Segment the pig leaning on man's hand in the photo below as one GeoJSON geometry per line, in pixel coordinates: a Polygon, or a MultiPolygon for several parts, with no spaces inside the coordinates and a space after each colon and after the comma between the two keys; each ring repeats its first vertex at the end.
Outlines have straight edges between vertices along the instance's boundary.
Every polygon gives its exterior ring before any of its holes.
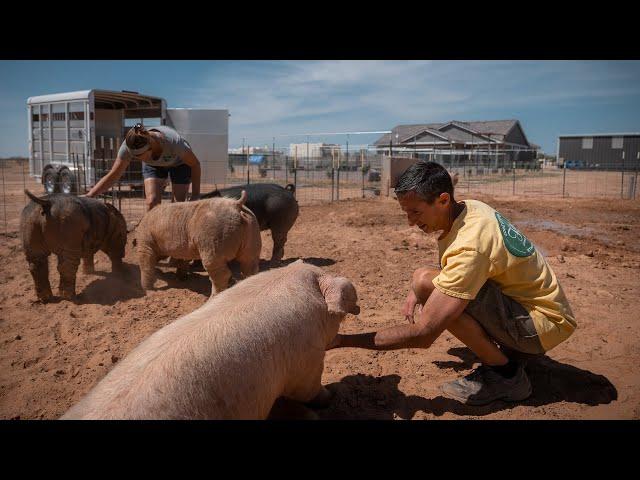
{"type": "Polygon", "coordinates": [[[298,261],[289,266],[260,273],[209,299],[202,307],[155,332],[117,364],[82,400],[65,414],[61,419],[265,419],[278,397],[305,403],[326,404],[331,396],[321,383],[325,350],[335,336],[346,313],[359,314],[356,289],[348,279],[332,275],[317,267],[298,261]]]}
{"type": "Polygon", "coordinates": [[[38,299],[45,303],[53,297],[48,274],[48,256],[52,253],[58,256],[58,271],[60,275],[59,293],[62,298],[71,299],[75,296],[76,276],[81,257],[84,273],[94,273],[94,254],[100,249],[109,256],[114,271],[121,270],[127,238],[126,223],[121,213],[113,206],[95,199],[64,194],[51,194],[40,198],[25,189],[25,193],[31,200],[21,212],[20,231],[24,251],[35,286],[38,299]]]}
{"type": "Polygon", "coordinates": [[[212,281],[212,296],[227,288],[232,275],[227,263],[233,260],[238,261],[243,275],[247,277],[259,272],[259,258],[261,247],[260,231],[256,217],[245,205],[247,194],[243,191],[240,199],[215,198],[189,202],[179,202],[159,205],[145,214],[136,230],[136,241],[141,274],[141,285],[146,290],[153,288],[155,277],[155,267],[160,257],[167,256],[179,260],[177,270],[179,278],[185,276],[188,269],[188,260],[201,259],[212,281]]]}

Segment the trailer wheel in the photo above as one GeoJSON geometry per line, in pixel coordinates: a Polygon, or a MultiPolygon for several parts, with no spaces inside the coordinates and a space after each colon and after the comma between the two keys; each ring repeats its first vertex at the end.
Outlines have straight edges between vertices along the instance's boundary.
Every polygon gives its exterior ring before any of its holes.
{"type": "Polygon", "coordinates": [[[75,177],[68,169],[65,168],[59,171],[59,191],[66,194],[77,193],[75,177]]]}
{"type": "Polygon", "coordinates": [[[42,182],[46,193],[52,194],[58,191],[58,187],[59,177],[57,173],[54,168],[48,168],[44,173],[42,182]]]}

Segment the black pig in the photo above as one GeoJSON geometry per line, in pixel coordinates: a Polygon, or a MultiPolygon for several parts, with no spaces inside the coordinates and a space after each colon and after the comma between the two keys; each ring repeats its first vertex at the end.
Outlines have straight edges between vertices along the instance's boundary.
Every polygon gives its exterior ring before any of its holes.
{"type": "Polygon", "coordinates": [[[210,198],[218,196],[230,197],[239,199],[242,190],[247,191],[248,197],[245,205],[254,213],[259,222],[260,230],[270,229],[273,241],[272,263],[280,262],[284,255],[284,246],[286,242],[288,232],[296,221],[299,211],[299,207],[294,195],[296,186],[289,184],[284,188],[276,184],[263,184],[259,183],[245,185],[212,191],[201,196],[201,198],[210,198]]]}

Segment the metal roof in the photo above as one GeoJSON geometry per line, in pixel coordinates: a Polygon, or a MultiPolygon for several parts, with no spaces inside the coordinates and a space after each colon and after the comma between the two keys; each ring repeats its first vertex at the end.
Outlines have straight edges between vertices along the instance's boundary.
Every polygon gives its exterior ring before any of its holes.
{"type": "Polygon", "coordinates": [[[109,104],[114,108],[138,108],[158,106],[164,99],[156,97],[141,94],[134,92],[99,90],[91,89],[93,90],[87,90],[68,92],[30,97],[26,100],[28,105],[35,104],[87,100],[93,95],[94,101],[100,103],[109,104]]]}
{"type": "Polygon", "coordinates": [[[623,136],[640,136],[640,132],[628,132],[626,133],[606,133],[584,134],[573,134],[559,135],[558,138],[577,137],[605,137],[614,136],[618,137],[623,136]]]}

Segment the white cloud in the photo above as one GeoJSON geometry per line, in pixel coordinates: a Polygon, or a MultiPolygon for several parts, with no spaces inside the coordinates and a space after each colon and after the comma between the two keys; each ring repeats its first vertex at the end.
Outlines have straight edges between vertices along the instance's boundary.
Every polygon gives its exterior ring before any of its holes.
{"type": "Polygon", "coordinates": [[[353,128],[387,129],[398,123],[406,123],[483,117],[483,111],[501,109],[515,113],[531,105],[568,104],[595,99],[601,100],[640,94],[640,62],[625,62],[505,61],[293,61],[271,62],[256,61],[233,64],[223,71],[218,67],[204,80],[199,88],[184,90],[184,100],[191,106],[207,106],[230,109],[231,115],[231,144],[242,136],[263,137],[288,133],[301,133],[320,128],[326,131],[338,131],[353,128]]]}
{"type": "MultiPolygon", "coordinates": [[[[244,136],[250,144],[271,143],[272,135],[363,130],[386,130],[397,124],[439,121],[514,118],[527,122],[527,130],[537,128],[549,142],[555,141],[556,129],[567,131],[574,127],[569,108],[578,106],[583,113],[592,107],[593,116],[586,118],[581,127],[590,130],[605,129],[619,118],[634,122],[633,110],[640,112],[640,61],[322,61],[265,61],[201,62],[194,71],[201,72],[180,81],[178,88],[170,80],[160,84],[155,76],[149,87],[144,87],[144,78],[140,78],[140,91],[163,89],[173,105],[230,109],[230,146],[238,146],[244,136]],[[553,128],[547,121],[540,122],[541,115],[554,120],[553,128]],[[210,65],[210,71],[202,77],[197,76],[210,65]]],[[[28,62],[20,69],[16,63],[0,62],[0,111],[0,128],[4,133],[0,147],[0,156],[26,151],[26,97],[34,93],[23,77],[35,66],[28,62]]],[[[39,86],[36,90],[63,91],[68,88],[39,86]]],[[[107,63],[97,62],[100,67],[109,68],[107,63]]],[[[155,66],[154,61],[140,69],[155,66]]],[[[536,144],[546,140],[535,138],[536,144]]],[[[63,63],[56,68],[68,68],[63,63]]]]}

